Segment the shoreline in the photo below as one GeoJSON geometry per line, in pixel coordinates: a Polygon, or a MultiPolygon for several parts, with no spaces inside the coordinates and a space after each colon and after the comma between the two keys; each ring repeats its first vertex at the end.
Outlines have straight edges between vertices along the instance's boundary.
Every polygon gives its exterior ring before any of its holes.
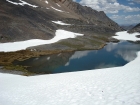
{"type": "Polygon", "coordinates": [[[37,74],[29,72],[27,71],[29,70],[26,70],[27,67],[17,65],[13,65],[12,62],[16,61],[14,60],[23,61],[29,59],[33,57],[37,57],[42,56],[55,54],[64,53],[79,51],[94,50],[99,50],[103,48],[108,44],[106,43],[104,44],[103,44],[98,48],[94,49],[96,48],[90,49],[85,49],[69,50],[56,50],[40,51],[36,51],[24,50],[13,52],[0,52],[0,58],[3,58],[1,59],[0,60],[0,72],[5,73],[15,74],[22,75],[26,76],[37,75],[37,74]]]}

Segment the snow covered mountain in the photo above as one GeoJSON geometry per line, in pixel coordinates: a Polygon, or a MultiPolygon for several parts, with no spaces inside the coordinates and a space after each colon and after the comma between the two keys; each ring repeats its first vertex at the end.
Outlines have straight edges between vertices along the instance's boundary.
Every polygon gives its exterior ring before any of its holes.
{"type": "Polygon", "coordinates": [[[81,33],[85,35],[85,36],[89,35],[102,34],[111,34],[117,31],[121,31],[123,29],[122,28],[118,26],[119,25],[107,17],[105,13],[102,11],[99,12],[90,8],[85,6],[81,6],[81,5],[71,0],[0,0],[0,42],[5,42],[18,41],[32,39],[50,39],[54,37],[57,29],[63,29],[69,31],[81,33]],[[66,24],[60,24],[60,22],[64,23],[66,24]]]}

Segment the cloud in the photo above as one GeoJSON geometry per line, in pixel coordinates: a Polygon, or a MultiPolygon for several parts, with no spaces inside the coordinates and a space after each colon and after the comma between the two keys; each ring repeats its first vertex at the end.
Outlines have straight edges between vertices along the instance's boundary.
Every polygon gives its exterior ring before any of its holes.
{"type": "Polygon", "coordinates": [[[105,47],[106,51],[111,52],[113,50],[117,47],[118,43],[111,43],[106,46],[105,47]]]}
{"type": "Polygon", "coordinates": [[[110,18],[114,20],[114,21],[119,20],[123,20],[123,22],[127,24],[127,23],[131,24],[136,23],[140,23],[140,14],[136,14],[138,15],[112,15],[110,18]]]}
{"type": "MultiPolygon", "coordinates": [[[[117,13],[122,10],[122,11],[127,12],[133,12],[140,11],[140,8],[136,7],[131,7],[123,5],[117,2],[117,0],[81,0],[80,3],[80,4],[91,7],[92,8],[99,11],[105,11],[107,13],[117,13]]],[[[132,0],[135,1],[137,0],[132,0]]]]}
{"type": "Polygon", "coordinates": [[[137,52],[132,50],[132,51],[123,50],[119,50],[117,53],[121,56],[122,56],[122,57],[125,61],[129,62],[133,60],[137,57],[136,53],[137,52]]]}
{"type": "Polygon", "coordinates": [[[131,5],[134,5],[134,3],[132,2],[128,3],[131,5]]]}
{"type": "Polygon", "coordinates": [[[74,53],[70,58],[71,59],[79,59],[83,57],[89,55],[87,54],[91,52],[89,51],[78,51],[74,53]]]}

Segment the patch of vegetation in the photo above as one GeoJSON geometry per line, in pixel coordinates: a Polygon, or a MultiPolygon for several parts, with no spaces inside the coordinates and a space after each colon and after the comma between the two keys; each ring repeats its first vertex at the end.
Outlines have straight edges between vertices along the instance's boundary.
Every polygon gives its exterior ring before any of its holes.
{"type": "Polygon", "coordinates": [[[28,71],[26,66],[16,65],[11,65],[13,64],[5,66],[4,65],[3,69],[6,70],[18,71],[23,72],[23,75],[27,76],[35,74],[28,71]]]}
{"type": "Polygon", "coordinates": [[[58,44],[65,45],[66,46],[74,49],[77,50],[85,46],[84,45],[84,44],[77,42],[80,40],[77,39],[73,39],[75,40],[71,42],[67,41],[62,41],[58,42],[58,44]]]}

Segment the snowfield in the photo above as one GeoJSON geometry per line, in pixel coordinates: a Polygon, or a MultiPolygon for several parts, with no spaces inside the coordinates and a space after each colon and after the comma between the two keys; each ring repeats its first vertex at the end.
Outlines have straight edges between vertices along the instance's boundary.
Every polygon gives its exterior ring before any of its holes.
{"type": "Polygon", "coordinates": [[[127,31],[123,31],[121,32],[117,32],[116,35],[118,36],[113,36],[113,38],[115,38],[119,40],[123,40],[136,41],[140,40],[140,38],[135,37],[138,35],[140,35],[140,33],[136,32],[131,34],[127,33],[127,31]]]}
{"type": "MultiPolygon", "coordinates": [[[[91,70],[76,72],[64,73],[56,74],[44,75],[27,77],[23,76],[8,74],[6,74],[0,73],[0,104],[3,105],[140,105],[140,54],[140,50],[137,54],[137,58],[131,62],[130,62],[124,66],[120,67],[108,68],[105,69],[91,70]]],[[[126,38],[129,37],[128,35],[126,38]]]]}
{"type": "Polygon", "coordinates": [[[58,31],[57,29],[55,34],[57,35],[55,37],[49,40],[34,39],[30,40],[23,41],[17,42],[2,43],[0,43],[0,52],[11,52],[15,51],[24,50],[29,47],[34,46],[42,45],[45,44],[49,44],[57,42],[63,39],[74,38],[78,36],[83,36],[83,34],[75,33],[72,32],[59,29],[58,31]]]}

